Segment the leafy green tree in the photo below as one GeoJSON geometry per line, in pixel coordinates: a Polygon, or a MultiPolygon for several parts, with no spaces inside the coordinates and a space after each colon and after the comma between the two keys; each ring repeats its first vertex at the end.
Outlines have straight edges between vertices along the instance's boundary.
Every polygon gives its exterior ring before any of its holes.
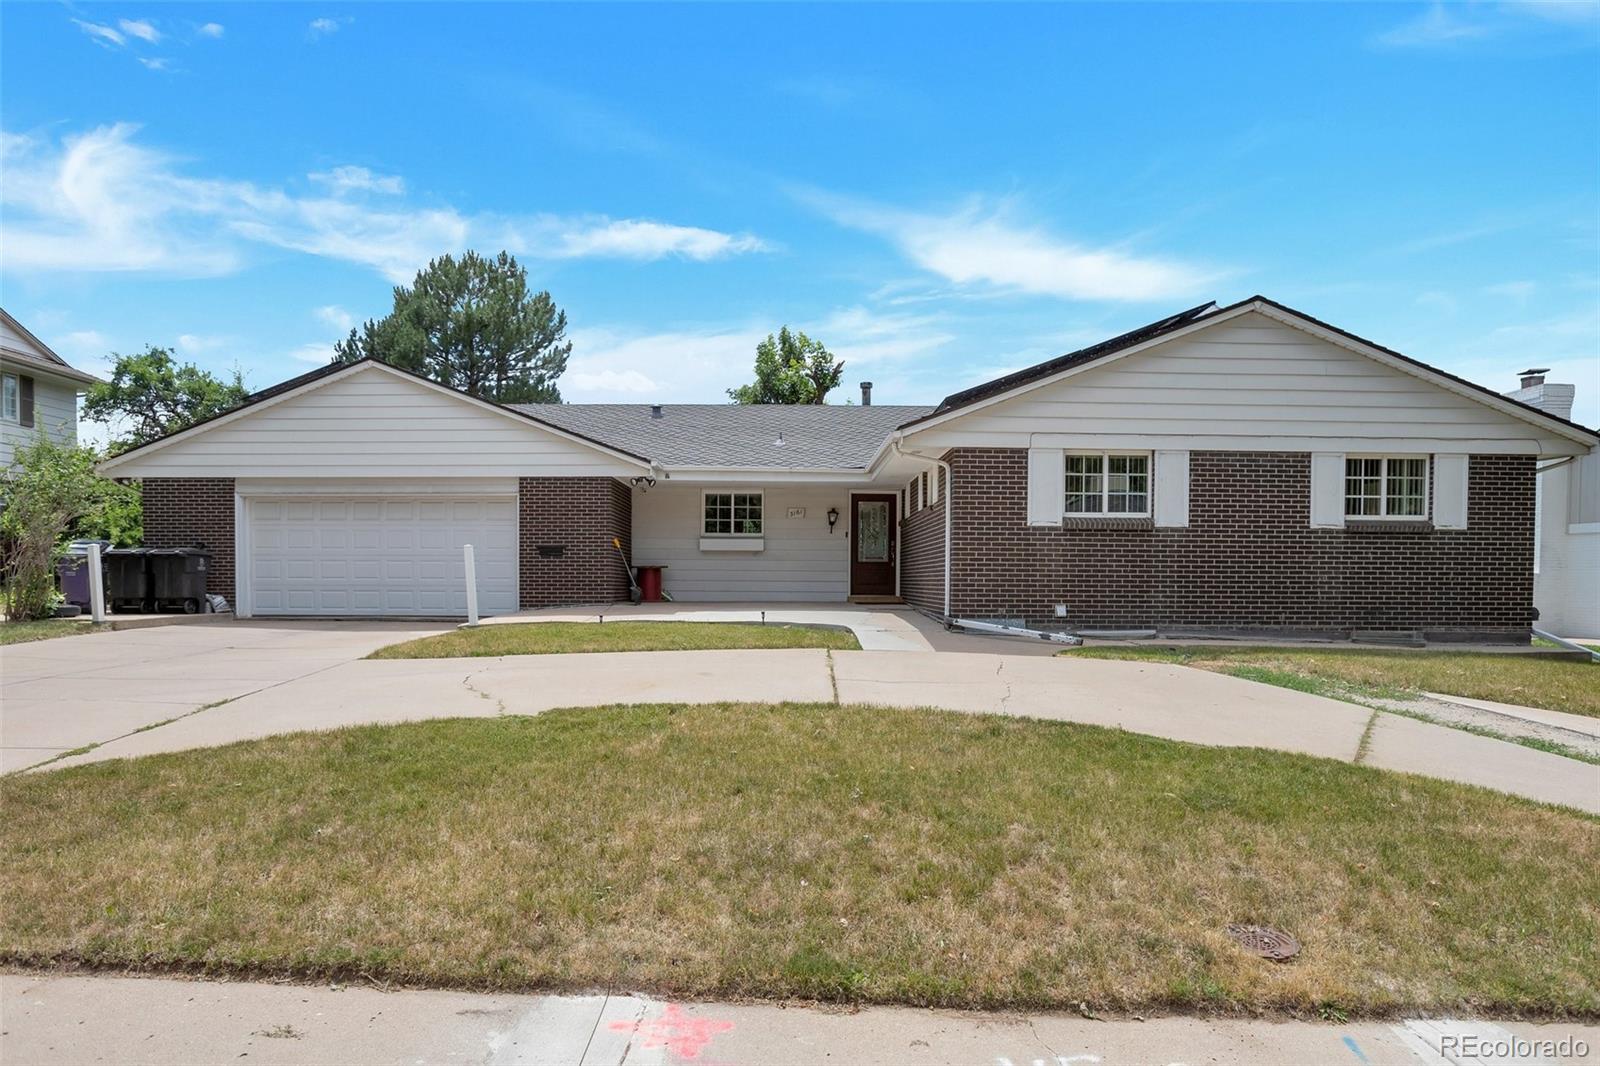
{"type": "Polygon", "coordinates": [[[98,476],[92,485],[86,510],[72,525],[69,535],[71,539],[93,539],[110,541],[114,547],[138,546],[142,541],[142,496],[138,482],[123,483],[98,476]]]}
{"type": "Polygon", "coordinates": [[[191,364],[177,364],[170,350],[150,345],[144,352],[132,355],[114,354],[115,364],[108,381],[91,385],[84,400],[82,419],[111,426],[113,434],[110,450],[114,454],[181,430],[238,406],[249,396],[237,369],[229,380],[218,377],[191,364]]]}
{"type": "Polygon", "coordinates": [[[729,397],[737,404],[825,404],[827,393],[839,385],[845,366],[821,343],[798,331],[792,333],[785,325],[775,337],[771,334],[757,346],[754,383],[728,390],[729,397]]]}
{"type": "Polygon", "coordinates": [[[503,403],[561,402],[556,380],[564,372],[572,345],[565,339],[566,317],[546,291],[529,294],[526,270],[504,251],[491,260],[469,250],[459,260],[448,254],[434,260],[417,275],[412,285],[394,288],[392,313],[380,320],[369,320],[335,346],[335,362],[346,363],[372,357],[480,398],[503,403]]]}
{"type": "Polygon", "coordinates": [[[100,479],[93,470],[99,457],[93,449],[63,444],[40,432],[32,442],[16,447],[13,460],[0,479],[0,497],[5,503],[0,515],[0,542],[4,542],[3,575],[3,599],[7,617],[18,622],[51,616],[58,597],[54,581],[55,564],[63,549],[66,530],[89,510],[100,479]]]}

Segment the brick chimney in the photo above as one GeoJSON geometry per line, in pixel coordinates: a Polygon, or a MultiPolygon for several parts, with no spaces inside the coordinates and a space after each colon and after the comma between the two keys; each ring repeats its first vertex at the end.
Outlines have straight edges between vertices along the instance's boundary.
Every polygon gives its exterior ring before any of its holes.
{"type": "Polygon", "coordinates": [[[863,381],[860,384],[862,406],[871,406],[872,400],[872,393],[873,383],[869,381],[863,381]]]}

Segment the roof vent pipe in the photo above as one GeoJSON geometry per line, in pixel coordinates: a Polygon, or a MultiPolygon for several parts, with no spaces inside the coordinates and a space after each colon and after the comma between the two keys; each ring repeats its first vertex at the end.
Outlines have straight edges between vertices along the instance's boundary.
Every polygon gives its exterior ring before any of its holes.
{"type": "Polygon", "coordinates": [[[862,406],[871,406],[871,396],[873,383],[869,381],[863,381],[860,384],[862,406]]]}
{"type": "Polygon", "coordinates": [[[1530,368],[1520,373],[1520,386],[1524,389],[1543,384],[1545,380],[1544,376],[1550,368],[1530,368]]]}
{"type": "Polygon", "coordinates": [[[656,419],[660,419],[662,416],[662,404],[651,404],[651,418],[656,419]]]}

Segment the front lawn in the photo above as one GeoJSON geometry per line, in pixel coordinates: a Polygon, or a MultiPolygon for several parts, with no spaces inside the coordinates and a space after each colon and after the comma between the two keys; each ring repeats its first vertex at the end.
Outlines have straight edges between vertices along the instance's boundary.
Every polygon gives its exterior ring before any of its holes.
{"type": "Polygon", "coordinates": [[[596,652],[740,649],[824,648],[838,650],[859,650],[855,635],[845,630],[776,624],[646,621],[613,621],[604,623],[550,622],[482,625],[396,644],[377,650],[367,657],[377,659],[463,657],[596,652]]]}
{"type": "Polygon", "coordinates": [[[1332,1016],[1413,1010],[1600,1016],[1600,820],[1485,791],[1321,759],[1256,750],[1199,747],[1090,726],[942,712],[827,705],[721,705],[571,709],[528,718],[435,721],[304,734],[1,779],[0,961],[23,965],[63,963],[505,989],[619,989],[678,996],[812,997],[992,1008],[1279,1011],[1332,1016]],[[1223,932],[1230,922],[1275,925],[1303,941],[1300,958],[1280,965],[1246,955],[1223,932]]]}
{"type": "Polygon", "coordinates": [[[0,622],[0,646],[30,642],[102,631],[109,627],[65,619],[46,619],[26,622],[0,622]]]}
{"type": "Polygon", "coordinates": [[[1501,702],[1600,717],[1600,663],[1511,654],[1362,649],[1189,646],[1141,647],[1091,646],[1060,653],[1069,656],[1176,663],[1333,696],[1407,698],[1425,691],[1501,702]]]}

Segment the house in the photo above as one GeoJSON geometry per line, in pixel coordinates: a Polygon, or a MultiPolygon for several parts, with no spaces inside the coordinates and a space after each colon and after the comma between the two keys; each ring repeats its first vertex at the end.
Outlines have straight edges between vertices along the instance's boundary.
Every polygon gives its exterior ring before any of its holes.
{"type": "MultiPolygon", "coordinates": [[[[1539,462],[1535,505],[1534,574],[1534,604],[1539,612],[1541,629],[1563,636],[1592,638],[1600,634],[1600,450],[1591,448],[1587,454],[1539,462]]],[[[1533,368],[1522,373],[1519,388],[1505,395],[1563,419],[1569,418],[1576,392],[1574,385],[1546,382],[1547,369],[1533,368]]]]}
{"type": "Polygon", "coordinates": [[[623,600],[629,587],[611,539],[618,538],[635,563],[667,565],[666,586],[678,601],[834,601],[895,598],[942,616],[1017,620],[1081,630],[1125,629],[1346,636],[1367,632],[1526,642],[1532,618],[1535,464],[1591,451],[1596,432],[1417,362],[1260,296],[1230,306],[1202,305],[1085,349],[952,395],[932,409],[871,404],[827,406],[629,405],[504,406],[481,401],[373,361],[323,368],[255,395],[240,409],[106,461],[106,475],[143,480],[146,539],[155,546],[204,542],[216,552],[212,590],[232,597],[240,614],[451,615],[465,610],[460,544],[474,544],[483,612],[623,600]]]}
{"type": "Polygon", "coordinates": [[[5,311],[0,308],[0,470],[11,464],[16,446],[32,441],[40,433],[46,433],[58,440],[75,445],[77,439],[77,416],[78,396],[99,379],[75,369],[5,311]]]}

